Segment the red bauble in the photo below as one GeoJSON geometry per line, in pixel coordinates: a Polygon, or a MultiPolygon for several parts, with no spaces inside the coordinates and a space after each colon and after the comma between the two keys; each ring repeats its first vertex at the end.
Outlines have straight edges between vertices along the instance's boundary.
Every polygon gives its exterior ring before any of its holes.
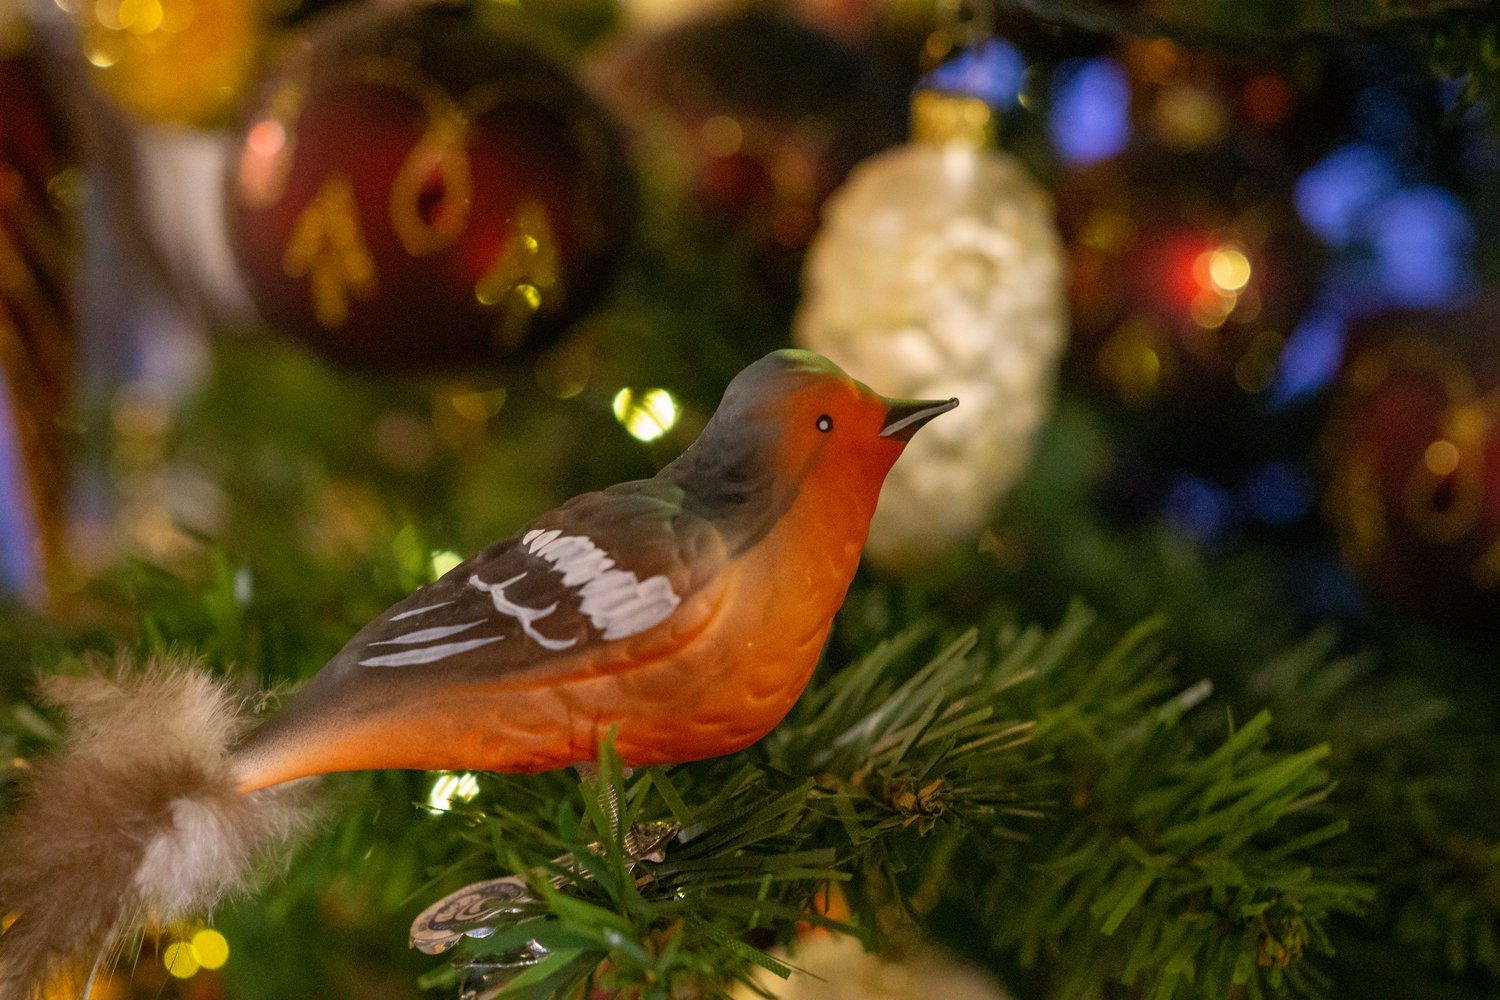
{"type": "Polygon", "coordinates": [[[15,592],[35,599],[44,596],[48,565],[60,542],[64,468],[62,423],[70,400],[70,366],[73,342],[71,299],[73,227],[66,211],[71,207],[72,185],[66,169],[63,138],[35,63],[23,56],[0,58],[0,239],[0,594],[15,592]]]}
{"type": "Polygon", "coordinates": [[[816,230],[822,204],[858,162],[905,137],[906,96],[862,53],[784,15],[754,8],[743,13],[707,15],[650,36],[629,40],[600,68],[600,90],[630,126],[643,157],[670,187],[676,215],[697,221],[712,238],[748,248],[760,276],[779,292],[796,289],[803,251],[816,230]]]}
{"type": "Polygon", "coordinates": [[[565,72],[512,30],[500,30],[477,6],[436,5],[333,13],[295,46],[261,92],[243,128],[229,181],[231,237],[256,303],[268,319],[335,360],[358,367],[454,365],[500,359],[547,344],[603,292],[629,228],[633,200],[623,157],[608,121],[565,72]]]}
{"type": "Polygon", "coordinates": [[[1493,625],[1500,607],[1500,294],[1492,293],[1473,306],[1457,312],[1397,315],[1367,324],[1357,335],[1358,347],[1339,387],[1324,444],[1330,478],[1326,507],[1336,526],[1345,558],[1384,594],[1405,605],[1436,614],[1493,625]]]}

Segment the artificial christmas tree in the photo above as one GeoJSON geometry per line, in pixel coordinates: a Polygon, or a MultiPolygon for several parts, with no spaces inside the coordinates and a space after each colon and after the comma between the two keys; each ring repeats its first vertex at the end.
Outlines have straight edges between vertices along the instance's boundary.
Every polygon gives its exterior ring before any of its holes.
{"type": "MultiPolygon", "coordinates": [[[[764,738],[724,756],[681,764],[636,761],[628,726],[581,749],[598,773],[496,774],[452,757],[443,771],[364,770],[323,779],[323,818],[285,865],[202,923],[167,925],[60,971],[119,997],[711,996],[753,981],[806,996],[795,947],[828,933],[879,954],[882,982],[907,982],[944,948],[1015,997],[1202,996],[1216,999],[1363,995],[1489,997],[1500,983],[1493,635],[1366,592],[1317,514],[1322,468],[1337,469],[1347,440],[1409,474],[1442,432],[1469,475],[1462,420],[1400,425],[1380,380],[1324,433],[1337,371],[1357,372],[1363,316],[1391,304],[1460,306],[1495,277],[1494,125],[1487,112],[1486,12],[1468,4],[1354,4],[1345,23],[1312,5],[1026,3],[1026,12],[956,26],[948,6],[851,45],[862,65],[895,58],[908,76],[952,56],[935,79],[986,99],[998,146],[1055,196],[1087,169],[1112,174],[1124,196],[1075,242],[1114,252],[1111,279],[1149,272],[1153,212],[1214,210],[1266,193],[1277,212],[1231,212],[1223,240],[1195,250],[1184,280],[1244,309],[1252,286],[1282,343],[1251,389],[1185,365],[1177,399],[1243,400],[1234,424],[1276,451],[1253,466],[1206,405],[1118,406],[1081,367],[1066,369],[1026,470],[958,552],[900,575],[856,572],[805,691],[764,738]],[[1131,143],[1170,141],[1171,178],[1142,173],[1131,143]],[[1168,471],[1159,496],[1130,474],[1143,452],[1168,471]],[[1322,95],[1331,101],[1318,129],[1287,130],[1322,95]],[[1203,55],[1221,44],[1241,52],[1230,69],[1203,55]],[[1469,74],[1460,86],[1436,79],[1434,65],[1469,74]]],[[[353,373],[278,340],[203,324],[204,381],[164,397],[153,365],[87,344],[66,537],[83,553],[104,536],[117,554],[69,567],[50,613],[0,608],[0,779],[8,817],[27,783],[77,740],[38,692],[78,683],[94,656],[193,657],[216,682],[281,704],[383,611],[573,495],[655,475],[701,433],[733,373],[791,338],[791,287],[768,287],[753,244],[714,225],[639,151],[640,221],[609,291],[553,330],[558,346],[436,376],[375,364],[353,373]],[[162,485],[150,498],[129,491],[140,475],[162,485]]],[[[600,0],[557,12],[509,11],[510,24],[570,80],[643,19],[600,0]]],[[[544,609],[510,576],[478,578],[550,643],[569,641],[544,609]]],[[[410,344],[457,302],[432,286],[392,300],[410,344]]],[[[1,898],[0,966],[29,963],[26,912],[1,898]]],[[[1431,315],[1475,374],[1494,330],[1431,315]]],[[[61,849],[92,802],[43,797],[59,818],[30,851],[61,849]]],[[[170,751],[186,712],[153,731],[166,762],[159,810],[186,809],[170,751]]],[[[737,650],[734,662],[786,664],[764,650],[796,637],[772,624],[737,650]]],[[[83,312],[124,310],[142,288],[83,286],[83,312]]],[[[467,637],[456,631],[360,654],[414,659],[467,637]]],[[[872,203],[863,224],[941,201],[936,190],[872,203]]],[[[80,220],[96,276],[128,261],[109,255],[87,206],[80,220]]],[[[456,728],[479,744],[515,719],[492,707],[456,728]]],[[[854,517],[830,499],[813,542],[834,546],[854,517]]],[[[655,727],[676,739],[702,728],[701,698],[655,727]]],[[[541,683],[529,696],[566,716],[597,710],[541,683]]],[[[755,479],[731,477],[713,517],[754,496],[755,479]]],[[[459,43],[443,73],[496,73],[459,43]]],[[[69,15],[42,13],[43,35],[77,45],[69,15]]],[[[190,855],[166,852],[153,891],[171,887],[190,855]]],[[[421,624],[375,641],[468,627],[468,617],[421,624]]],[[[439,16],[426,8],[352,11],[353,19],[439,16]]],[[[375,160],[374,130],[359,127],[345,152],[375,160]]],[[[1229,336],[1197,345],[1208,358],[1242,358],[1229,336]]],[[[1411,568],[1415,535],[1376,563],[1411,568]]],[[[77,78],[45,77],[64,109],[77,78]]],[[[183,187],[184,213],[221,212],[183,187]]],[[[390,187],[363,229],[389,223],[390,187]]],[[[796,588],[772,583],[751,596],[773,602],[796,588]]],[[[352,101],[347,121],[366,122],[374,104],[352,101]]],[[[795,576],[819,570],[785,558],[775,569],[795,576]]],[[[83,857],[103,871],[123,854],[83,857]]]]}

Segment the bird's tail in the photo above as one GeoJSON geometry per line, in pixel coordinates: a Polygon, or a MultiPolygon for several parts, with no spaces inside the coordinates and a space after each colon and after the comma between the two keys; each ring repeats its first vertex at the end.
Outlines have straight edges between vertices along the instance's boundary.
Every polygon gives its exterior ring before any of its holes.
{"type": "Polygon", "coordinates": [[[0,999],[30,1000],[61,978],[84,975],[118,942],[144,925],[206,915],[227,893],[245,887],[255,873],[312,824],[314,813],[309,790],[292,784],[241,795],[235,789],[229,751],[251,718],[245,700],[191,662],[161,657],[141,668],[118,668],[84,677],[53,677],[41,682],[42,697],[63,709],[69,724],[65,743],[54,756],[34,764],[18,807],[0,839],[0,914],[15,917],[0,941],[0,999]]]}

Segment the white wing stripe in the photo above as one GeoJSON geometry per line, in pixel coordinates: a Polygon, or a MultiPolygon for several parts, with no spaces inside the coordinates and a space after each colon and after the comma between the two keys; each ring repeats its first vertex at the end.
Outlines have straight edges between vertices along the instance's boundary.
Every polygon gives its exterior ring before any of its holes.
{"type": "Polygon", "coordinates": [[[433,627],[412,632],[390,639],[373,642],[371,645],[412,645],[432,642],[455,635],[481,623],[483,618],[466,623],[454,625],[433,627]]]}
{"type": "Polygon", "coordinates": [[[547,530],[548,531],[535,530],[524,536],[523,542],[534,552],[538,549],[547,545],[560,536],[561,532],[557,529],[547,530]]]}
{"type": "Polygon", "coordinates": [[[359,661],[361,666],[403,666],[429,663],[478,648],[501,640],[504,636],[493,636],[437,645],[418,649],[410,649],[382,655],[359,661]]]}
{"type": "Polygon", "coordinates": [[[406,611],[392,616],[390,621],[399,621],[443,607],[447,606],[453,603],[452,601],[445,601],[439,603],[406,611]]]}
{"type": "Polygon", "coordinates": [[[616,567],[615,561],[589,538],[582,536],[564,536],[557,530],[542,531],[538,529],[527,533],[522,541],[532,554],[550,563],[562,576],[562,585],[579,590],[582,612],[606,639],[624,638],[647,630],[669,616],[680,602],[665,575],[657,575],[642,581],[634,574],[616,567]]]}
{"type": "Polygon", "coordinates": [[[530,608],[516,604],[505,597],[505,589],[522,579],[527,574],[522,573],[495,585],[486,583],[476,574],[470,575],[469,582],[474,588],[488,592],[497,611],[515,618],[521,626],[523,633],[545,649],[556,651],[565,650],[578,643],[576,636],[569,639],[552,639],[539,632],[533,623],[553,613],[557,607],[557,601],[544,608],[530,608]]]}

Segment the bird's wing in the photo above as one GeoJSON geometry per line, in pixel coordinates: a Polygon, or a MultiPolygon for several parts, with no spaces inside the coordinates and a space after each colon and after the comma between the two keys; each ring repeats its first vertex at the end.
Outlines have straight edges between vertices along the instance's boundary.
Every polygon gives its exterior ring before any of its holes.
{"type": "Polygon", "coordinates": [[[578,497],[541,517],[513,537],[496,544],[400,602],[360,631],[336,658],[344,669],[420,671],[488,678],[519,671],[647,631],[665,620],[723,566],[728,557],[722,537],[709,522],[683,510],[681,488],[652,479],[578,497]]]}

